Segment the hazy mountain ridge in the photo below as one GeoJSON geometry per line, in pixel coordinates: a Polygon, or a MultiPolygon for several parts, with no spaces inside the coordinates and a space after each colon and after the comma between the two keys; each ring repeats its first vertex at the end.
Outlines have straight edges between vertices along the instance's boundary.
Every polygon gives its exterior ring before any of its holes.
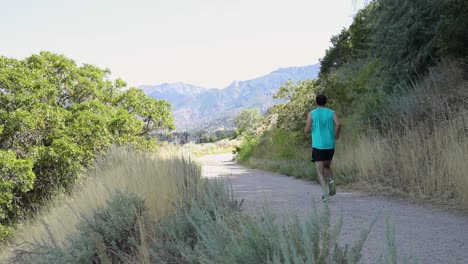
{"type": "Polygon", "coordinates": [[[174,83],[165,83],[156,86],[152,85],[143,85],[139,86],[146,94],[152,97],[169,101],[173,105],[174,109],[180,105],[184,105],[185,102],[188,102],[200,94],[207,91],[209,89],[198,86],[184,83],[180,82],[174,83]]]}
{"type": "Polygon", "coordinates": [[[315,79],[319,71],[319,64],[309,66],[281,68],[274,71],[269,74],[251,80],[239,81],[234,81],[230,85],[223,89],[209,89],[194,85],[182,83],[166,83],[154,86],[150,85],[143,85],[139,87],[148,95],[158,99],[163,99],[169,101],[173,106],[173,111],[175,119],[175,123],[178,130],[193,130],[200,129],[211,130],[224,127],[228,128],[233,126],[233,117],[237,115],[243,108],[251,108],[256,107],[265,111],[277,102],[272,96],[276,93],[281,85],[288,81],[296,82],[300,80],[315,79]]]}

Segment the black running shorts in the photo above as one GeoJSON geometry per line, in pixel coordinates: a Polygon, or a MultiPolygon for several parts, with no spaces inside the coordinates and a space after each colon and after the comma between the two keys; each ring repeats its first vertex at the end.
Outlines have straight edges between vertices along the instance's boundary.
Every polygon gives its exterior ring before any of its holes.
{"type": "Polygon", "coordinates": [[[335,149],[322,149],[312,148],[312,162],[326,161],[330,160],[330,162],[333,158],[334,153],[335,149]]]}

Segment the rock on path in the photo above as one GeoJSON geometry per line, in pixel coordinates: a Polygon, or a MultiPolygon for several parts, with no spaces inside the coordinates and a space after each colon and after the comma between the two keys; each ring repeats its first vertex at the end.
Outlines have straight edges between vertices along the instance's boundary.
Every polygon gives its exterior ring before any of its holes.
{"type": "MultiPolygon", "coordinates": [[[[398,250],[398,260],[406,260],[411,256],[416,257],[419,263],[468,263],[468,217],[460,216],[438,209],[414,205],[410,202],[367,195],[355,192],[341,192],[338,187],[338,192],[328,203],[334,218],[343,216],[343,222],[341,238],[344,243],[349,243],[358,238],[362,230],[369,227],[374,218],[381,213],[364,246],[362,259],[364,263],[377,263],[382,256],[385,246],[385,223],[387,218],[394,224],[396,243],[398,250]]],[[[232,161],[232,154],[215,155],[205,156],[199,159],[202,164],[204,178],[221,178],[229,180],[237,199],[244,199],[244,208],[249,212],[254,212],[266,206],[274,210],[282,223],[286,223],[294,215],[298,215],[301,220],[311,212],[314,199],[320,205],[321,190],[320,185],[271,172],[247,168],[232,161]]]]}

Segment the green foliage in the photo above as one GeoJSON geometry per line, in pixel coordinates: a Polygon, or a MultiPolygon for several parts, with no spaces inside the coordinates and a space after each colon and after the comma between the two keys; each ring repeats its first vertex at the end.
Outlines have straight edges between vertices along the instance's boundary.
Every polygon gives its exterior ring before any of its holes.
{"type": "Polygon", "coordinates": [[[391,97],[386,99],[384,106],[375,106],[373,110],[375,127],[383,131],[389,130],[398,131],[408,128],[416,128],[419,124],[429,122],[435,124],[446,122],[449,119],[455,119],[459,113],[466,109],[466,103],[468,100],[468,95],[466,92],[466,78],[463,77],[465,64],[461,61],[447,60],[443,60],[434,67],[429,67],[428,74],[424,77],[420,78],[410,86],[404,86],[399,92],[400,96],[391,97]]]}
{"type": "Polygon", "coordinates": [[[327,106],[338,112],[340,116],[348,116],[356,112],[356,104],[362,104],[362,98],[375,91],[371,87],[373,81],[372,77],[376,70],[376,63],[362,60],[361,61],[357,61],[353,64],[348,64],[341,67],[329,74],[325,76],[320,80],[323,94],[324,92],[329,99],[327,106]]]}
{"type": "MultiPolygon", "coordinates": [[[[39,201],[58,191],[62,191],[70,189],[79,176],[85,165],[92,159],[91,152],[87,155],[85,154],[83,149],[79,144],[75,143],[68,138],[61,138],[52,141],[51,145],[47,147],[41,146],[36,148],[34,170],[37,179],[33,190],[25,198],[31,207],[37,201],[39,201]],[[82,159],[87,158],[87,162],[82,159]]],[[[29,207],[26,203],[25,207],[29,207]]]]}
{"type": "MultiPolygon", "coordinates": [[[[356,160],[354,156],[341,157],[343,152],[354,153],[352,149],[344,150],[348,144],[353,145],[353,140],[365,143],[360,138],[373,138],[361,135],[370,131],[380,133],[392,150],[398,147],[399,136],[419,131],[418,127],[427,127],[428,136],[435,132],[437,127],[462,119],[466,108],[466,59],[468,55],[468,2],[464,0],[374,0],[356,14],[350,27],[344,29],[331,39],[331,46],[321,60],[321,68],[318,80],[301,82],[296,84],[288,83],[281,87],[275,98],[282,99],[286,102],[275,106],[268,111],[264,123],[268,127],[274,127],[252,142],[247,140],[239,151],[239,160],[250,166],[277,171],[287,175],[315,178],[313,167],[306,163],[310,157],[310,150],[305,150],[308,139],[301,137],[306,121],[307,114],[314,106],[313,99],[316,94],[325,93],[328,98],[327,106],[335,110],[342,122],[342,147],[337,148],[337,159],[335,177],[339,182],[350,182],[363,178],[354,166],[342,166],[340,162],[344,163],[356,160]]],[[[426,165],[420,170],[434,171],[430,155],[421,155],[422,164],[426,165]]],[[[401,165],[384,170],[387,174],[401,175],[401,165]]],[[[378,168],[383,161],[373,160],[367,167],[378,168]]],[[[398,160],[395,155],[395,161],[391,160],[385,161],[391,164],[398,160]]],[[[382,184],[389,184],[388,176],[382,184]]],[[[370,178],[379,178],[375,173],[370,178]]],[[[412,171],[409,175],[420,175],[412,171]]],[[[367,170],[359,170],[361,175],[367,170]]],[[[439,189],[444,187],[437,183],[439,189]]]]}
{"type": "Polygon", "coordinates": [[[131,88],[124,92],[118,97],[117,102],[120,106],[127,110],[128,112],[141,118],[144,123],[144,127],[140,134],[141,135],[146,135],[152,132],[163,129],[167,129],[171,130],[175,128],[173,122],[173,118],[171,114],[171,105],[167,102],[162,100],[160,101],[156,100],[145,95],[141,89],[131,88]]]}
{"type": "Polygon", "coordinates": [[[306,138],[303,133],[292,132],[279,128],[273,128],[268,130],[259,138],[252,142],[253,139],[244,140],[240,147],[236,156],[237,160],[252,167],[274,171],[278,172],[285,175],[312,180],[316,180],[316,172],[314,167],[310,160],[310,137],[306,138]]]}
{"type": "Polygon", "coordinates": [[[468,56],[468,49],[465,44],[468,43],[468,21],[466,18],[468,15],[468,2],[464,0],[446,0],[441,7],[441,14],[440,19],[437,24],[437,30],[435,35],[435,39],[438,44],[438,56],[449,56],[457,58],[462,58],[468,56]]]}
{"type": "Polygon", "coordinates": [[[378,0],[377,5],[377,14],[372,31],[372,47],[370,52],[380,63],[381,88],[388,92],[393,92],[397,86],[405,84],[410,81],[416,76],[427,72],[427,67],[434,64],[439,58],[447,56],[468,56],[466,45],[468,30],[468,24],[466,20],[468,13],[468,5],[466,1],[460,0],[417,0],[413,1],[401,0],[378,0]]]}
{"type": "Polygon", "coordinates": [[[124,89],[126,85],[120,78],[113,82],[109,80],[110,71],[86,64],[80,66],[66,57],[48,52],[42,52],[21,60],[0,57],[0,151],[8,154],[9,159],[1,162],[3,167],[15,171],[19,167],[11,167],[12,157],[21,161],[27,162],[27,168],[33,169],[27,177],[27,184],[20,180],[12,180],[14,172],[7,176],[2,175],[2,198],[0,202],[1,214],[0,223],[15,222],[24,212],[36,207],[49,197],[58,191],[69,190],[80,176],[83,169],[92,165],[94,158],[113,145],[134,145],[138,148],[152,148],[157,144],[150,136],[161,130],[169,130],[174,128],[171,107],[168,102],[147,97],[141,90],[134,88],[124,89]]]}
{"type": "Polygon", "coordinates": [[[241,144],[238,148],[237,151],[238,153],[236,157],[240,162],[245,161],[249,159],[249,158],[253,156],[255,149],[259,142],[259,137],[251,137],[248,136],[244,137],[241,144]]]}
{"type": "Polygon", "coordinates": [[[353,22],[349,28],[345,29],[331,39],[332,46],[321,60],[321,70],[317,82],[333,102],[331,106],[335,107],[346,116],[355,113],[354,109],[361,111],[361,119],[365,121],[383,118],[383,116],[375,116],[375,112],[386,106],[388,99],[394,97],[400,93],[403,87],[408,86],[416,77],[426,74],[429,66],[433,65],[444,57],[464,57],[468,55],[468,50],[465,45],[468,41],[468,5],[466,1],[460,0],[419,0],[415,1],[399,0],[376,0],[369,4],[355,15],[353,22]]]}
{"type": "Polygon", "coordinates": [[[214,142],[218,141],[218,139],[215,135],[211,135],[210,137],[209,135],[208,141],[210,142],[214,142]]]}
{"type": "Polygon", "coordinates": [[[269,159],[280,160],[282,159],[287,160],[292,160],[296,157],[297,149],[302,147],[302,148],[310,146],[310,141],[305,137],[303,133],[290,132],[286,130],[278,128],[273,128],[265,133],[258,145],[255,157],[259,158],[268,157],[269,159]]]}
{"type": "Polygon", "coordinates": [[[350,26],[331,38],[331,46],[321,60],[321,68],[318,80],[284,84],[273,97],[286,100],[284,104],[277,105],[269,110],[264,122],[276,123],[277,127],[292,131],[300,132],[304,128],[307,114],[313,107],[313,100],[316,93],[324,93],[329,97],[328,106],[337,112],[345,124],[352,122],[352,131],[361,131],[364,124],[382,126],[381,121],[392,122],[388,109],[389,104],[401,99],[407,87],[417,78],[426,74],[431,66],[448,56],[464,57],[468,56],[468,50],[465,45],[468,41],[468,3],[462,0],[419,0],[415,1],[399,0],[375,0],[357,12],[350,26]]]}
{"type": "Polygon", "coordinates": [[[275,115],[277,120],[276,122],[278,127],[291,131],[297,131],[303,129],[306,122],[307,114],[311,109],[311,105],[314,99],[318,89],[315,81],[311,80],[301,81],[296,84],[289,82],[280,87],[279,91],[274,96],[275,99],[285,99],[287,103],[276,105],[267,112],[269,116],[275,115]]]}
{"type": "Polygon", "coordinates": [[[12,238],[13,238],[14,232],[15,231],[13,227],[7,226],[0,224],[0,243],[2,243],[6,242],[12,238]]]}
{"type": "Polygon", "coordinates": [[[325,57],[320,60],[321,68],[320,75],[327,74],[335,70],[339,67],[345,64],[350,58],[351,54],[351,50],[349,42],[350,34],[349,30],[343,29],[340,34],[336,35],[331,38],[332,47],[326,51],[325,57]]]}
{"type": "Polygon", "coordinates": [[[235,117],[234,122],[237,128],[240,132],[241,133],[248,133],[246,134],[252,135],[254,132],[257,126],[261,120],[260,110],[256,108],[254,109],[243,109],[241,113],[237,116],[235,117]]]}
{"type": "Polygon", "coordinates": [[[371,44],[370,41],[371,35],[370,35],[373,18],[375,11],[374,3],[370,3],[366,8],[358,11],[354,18],[353,22],[348,29],[343,29],[339,34],[332,37],[331,42],[332,46],[327,50],[325,56],[320,61],[321,66],[319,76],[320,79],[326,75],[347,64],[353,60],[364,58],[371,44]]]}
{"type": "Polygon", "coordinates": [[[139,229],[141,225],[140,221],[144,221],[144,213],[145,209],[143,200],[138,195],[129,195],[118,192],[107,202],[104,208],[98,208],[91,217],[82,220],[78,228],[79,232],[73,235],[68,238],[68,246],[52,245],[48,244],[38,245],[34,251],[22,254],[17,260],[18,263],[121,263],[128,259],[136,251],[136,247],[139,243],[139,229]]]}
{"type": "Polygon", "coordinates": [[[18,213],[23,202],[17,198],[32,190],[35,179],[35,175],[32,170],[33,162],[29,159],[17,159],[15,153],[12,151],[8,151],[0,150],[0,226],[5,223],[12,214],[18,213]]]}

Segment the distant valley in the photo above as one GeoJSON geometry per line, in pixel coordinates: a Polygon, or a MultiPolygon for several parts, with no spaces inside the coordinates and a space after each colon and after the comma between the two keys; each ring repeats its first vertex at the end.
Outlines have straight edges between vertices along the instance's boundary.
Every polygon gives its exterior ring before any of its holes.
{"type": "Polygon", "coordinates": [[[166,83],[159,85],[143,85],[139,86],[146,94],[154,98],[167,100],[172,104],[177,130],[182,131],[228,129],[233,127],[233,119],[243,108],[259,108],[263,112],[278,102],[273,98],[273,94],[276,93],[281,85],[288,81],[296,82],[300,80],[313,79],[317,77],[319,70],[319,64],[309,66],[281,68],[263,76],[251,80],[239,81],[235,81],[223,89],[209,89],[185,83],[166,83]]]}

